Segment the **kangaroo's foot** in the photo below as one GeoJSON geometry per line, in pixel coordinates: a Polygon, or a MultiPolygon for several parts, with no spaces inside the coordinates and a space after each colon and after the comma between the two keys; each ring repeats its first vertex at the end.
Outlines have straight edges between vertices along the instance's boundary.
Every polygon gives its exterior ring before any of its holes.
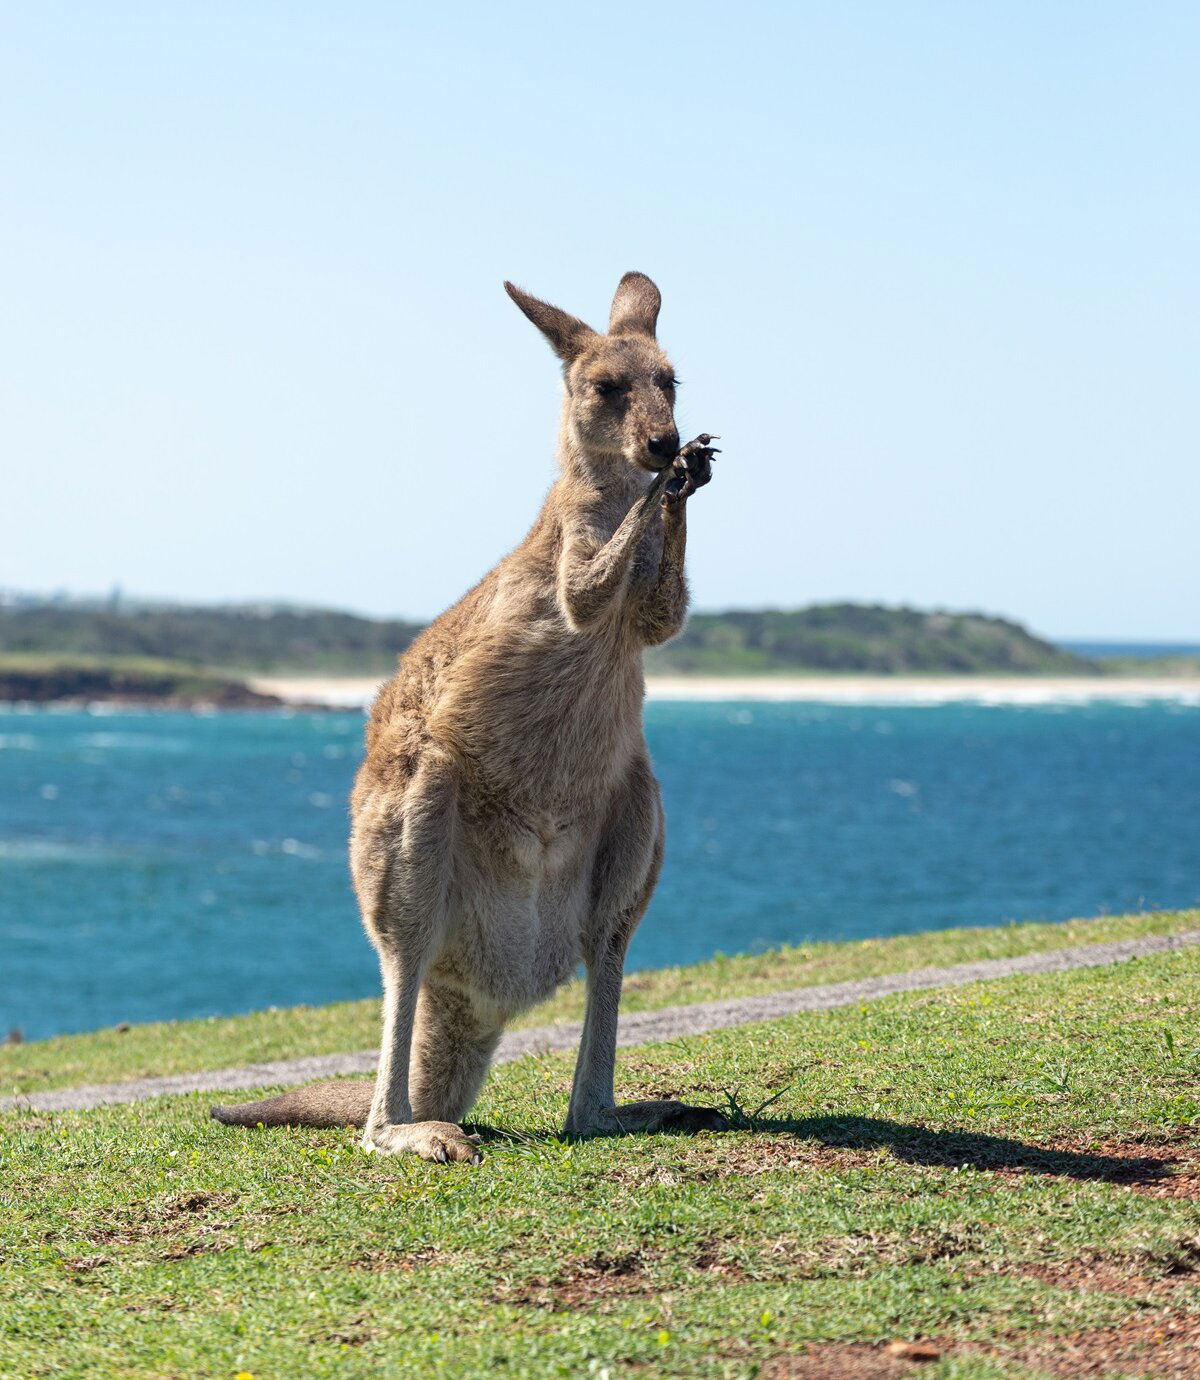
{"type": "Polygon", "coordinates": [[[424,1159],[440,1163],[461,1162],[476,1165],[482,1163],[478,1135],[467,1135],[461,1127],[453,1123],[436,1121],[424,1121],[404,1124],[384,1124],[367,1128],[362,1143],[364,1149],[384,1154],[415,1153],[424,1159]]]}
{"type": "Polygon", "coordinates": [[[642,1133],[675,1133],[692,1134],[702,1131],[725,1131],[731,1128],[727,1119],[714,1108],[692,1106],[677,1101],[654,1100],[626,1104],[597,1111],[587,1116],[568,1118],[563,1134],[570,1136],[585,1136],[642,1133]]]}
{"type": "Polygon", "coordinates": [[[713,455],[720,453],[719,448],[712,447],[710,443],[720,437],[703,433],[682,447],[673,461],[674,474],[664,487],[664,499],[668,504],[682,501],[711,480],[713,455]]]}

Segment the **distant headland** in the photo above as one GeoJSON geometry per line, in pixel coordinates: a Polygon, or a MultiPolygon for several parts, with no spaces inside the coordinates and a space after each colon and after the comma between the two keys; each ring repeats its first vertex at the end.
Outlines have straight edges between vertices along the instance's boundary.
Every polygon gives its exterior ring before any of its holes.
{"type": "MultiPolygon", "coordinates": [[[[8,595],[0,599],[0,701],[149,703],[166,707],[273,708],[296,695],[280,695],[274,682],[325,683],[345,677],[367,682],[384,679],[423,626],[417,622],[370,618],[340,611],[276,605],[202,606],[8,595]]],[[[1194,680],[1200,676],[1200,656],[1185,648],[1159,657],[1120,655],[1121,647],[1105,647],[1106,656],[1086,655],[1037,636],[1013,620],[980,613],[837,602],[790,610],[738,610],[694,614],[678,639],[646,655],[647,677],[674,684],[724,678],[745,680],[889,678],[1050,678],[1065,682],[1129,676],[1194,680]]]]}

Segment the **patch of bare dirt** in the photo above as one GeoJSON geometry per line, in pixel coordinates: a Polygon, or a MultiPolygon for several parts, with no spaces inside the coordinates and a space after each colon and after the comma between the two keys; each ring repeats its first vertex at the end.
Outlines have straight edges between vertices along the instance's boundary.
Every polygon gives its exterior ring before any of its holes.
{"type": "Polygon", "coordinates": [[[1086,1330],[1063,1337],[1043,1338],[1012,1349],[987,1349],[987,1353],[1007,1361],[1014,1361],[1051,1376],[1074,1377],[1152,1377],[1156,1380],[1195,1380],[1200,1374],[1200,1314],[1185,1314],[1158,1310],[1136,1313],[1116,1328],[1086,1330]]]}
{"type": "Polygon", "coordinates": [[[236,1202],[235,1194],[194,1190],[172,1195],[165,1200],[160,1209],[161,1215],[167,1218],[177,1218],[195,1214],[210,1212],[215,1209],[229,1207],[236,1202]]]}
{"type": "Polygon", "coordinates": [[[1196,1312],[1196,1289],[1200,1276],[1200,1236],[1192,1235],[1152,1250],[1123,1255],[1096,1253],[1063,1262],[1032,1263],[1020,1266],[1020,1278],[1033,1278],[1055,1288],[1077,1292],[1093,1291],[1133,1300],[1139,1306],[1119,1325],[1059,1335],[1012,1334],[1002,1343],[963,1343],[952,1346],[955,1353],[981,1355],[1028,1367],[1040,1374],[1067,1377],[1164,1377],[1168,1380],[1196,1380],[1200,1375],[1200,1312],[1196,1312]]]}
{"type": "Polygon", "coordinates": [[[746,1271],[733,1255],[728,1241],[717,1238],[712,1238],[701,1243],[693,1260],[693,1266],[698,1270],[733,1281],[740,1281],[748,1278],[746,1271]]]}
{"type": "Polygon", "coordinates": [[[1143,1141],[1114,1141],[1080,1143],[1067,1141],[1050,1143],[1044,1146],[1031,1146],[1026,1162],[995,1165],[994,1172],[1001,1177],[1020,1177],[1031,1173],[1054,1174],[1109,1183],[1151,1196],[1189,1199],[1200,1197],[1200,1162],[1192,1145],[1168,1146],[1149,1146],[1143,1141]]]}
{"type": "Polygon", "coordinates": [[[1035,1262],[1021,1265],[1021,1278],[1033,1278],[1052,1287],[1075,1292],[1087,1290],[1131,1298],[1160,1300],[1181,1288],[1195,1286],[1200,1277],[1200,1235],[1181,1238],[1167,1247],[1126,1255],[1094,1253],[1063,1262],[1035,1262]]]}
{"type": "Polygon", "coordinates": [[[84,1274],[101,1268],[111,1263],[110,1257],[97,1254],[95,1255],[64,1259],[62,1263],[64,1268],[75,1274],[84,1274]]]}
{"type": "Polygon", "coordinates": [[[1167,1161],[1168,1170],[1159,1178],[1132,1186],[1140,1192],[1152,1197],[1191,1200],[1200,1200],[1200,1161],[1180,1162],[1167,1161]]]}
{"type": "Polygon", "coordinates": [[[724,1137],[696,1144],[701,1162],[680,1167],[689,1179],[702,1182],[735,1177],[746,1177],[785,1170],[827,1170],[831,1172],[880,1163],[878,1151],[834,1148],[788,1135],[781,1137],[724,1137]]]}
{"type": "MultiPolygon", "coordinates": [[[[97,1245],[130,1245],[145,1241],[174,1236],[197,1229],[197,1219],[207,1217],[210,1213],[234,1206],[237,1201],[235,1194],[199,1191],[174,1194],[157,1204],[140,1204],[123,1212],[89,1232],[88,1240],[97,1245]]],[[[214,1230],[231,1226],[230,1222],[204,1224],[199,1230],[214,1230]]]]}
{"type": "Polygon", "coordinates": [[[269,1240],[249,1238],[244,1233],[254,1226],[262,1227],[267,1220],[296,1211],[295,1205],[285,1204],[263,1208],[251,1215],[237,1213],[238,1196],[232,1193],[192,1190],[171,1195],[167,1198],[132,1206],[91,1229],[86,1238],[92,1245],[102,1247],[123,1247],[156,1243],[162,1246],[160,1260],[171,1261],[238,1249],[256,1253],[271,1244],[269,1240]]]}
{"type": "MultiPolygon", "coordinates": [[[[970,1167],[996,1176],[999,1181],[1015,1181],[1038,1175],[1107,1183],[1151,1196],[1192,1200],[1200,1198],[1200,1160],[1194,1142],[1151,1146],[1138,1141],[1024,1143],[1002,1137],[955,1131],[942,1132],[866,1121],[823,1125],[812,1130],[710,1138],[694,1142],[691,1153],[676,1171],[685,1179],[701,1182],[785,1171],[834,1173],[902,1164],[936,1170],[970,1167]]],[[[656,1171],[623,1164],[614,1175],[632,1186],[645,1186],[656,1171]]]]}
{"type": "Polygon", "coordinates": [[[1174,1195],[1200,1167],[1192,1146],[1149,1146],[1143,1141],[1051,1141],[1041,1144],[1027,1143],[1005,1137],[957,1130],[940,1131],[914,1127],[897,1127],[865,1121],[839,1135],[832,1128],[816,1135],[826,1149],[834,1147],[860,1148],[868,1144],[899,1161],[937,1169],[969,1167],[1004,1178],[1037,1175],[1103,1182],[1174,1195]]]}
{"type": "Polygon", "coordinates": [[[983,1243],[983,1230],[974,1224],[956,1223],[940,1229],[934,1228],[895,1235],[871,1231],[825,1238],[802,1246],[787,1238],[781,1238],[770,1246],[771,1255],[779,1258],[785,1277],[810,1279],[843,1276],[861,1276],[872,1272],[882,1266],[927,1264],[978,1253],[983,1243]]]}
{"type": "Polygon", "coordinates": [[[174,1261],[212,1254],[220,1254],[235,1248],[236,1243],[232,1241],[212,1239],[213,1240],[194,1240],[171,1247],[160,1255],[163,1261],[174,1261]]]}
{"type": "Polygon", "coordinates": [[[601,1253],[568,1263],[560,1272],[549,1278],[532,1278],[512,1287],[499,1289],[494,1296],[498,1302],[563,1311],[613,1296],[633,1296],[652,1292],[652,1287],[645,1276],[646,1259],[641,1251],[611,1256],[601,1253]]]}
{"type": "Polygon", "coordinates": [[[380,1329],[369,1326],[365,1317],[360,1316],[349,1321],[345,1326],[321,1334],[317,1340],[323,1343],[351,1347],[362,1346],[376,1340],[383,1335],[380,1329]]]}
{"type": "Polygon", "coordinates": [[[1134,1313],[1120,1326],[1084,1330],[1072,1334],[1020,1339],[1009,1345],[900,1340],[884,1346],[861,1343],[820,1343],[770,1359],[760,1372],[764,1380],[896,1380],[919,1373],[922,1365],[949,1356],[986,1356],[1005,1364],[1018,1364],[1042,1375],[1080,1380],[1118,1375],[1139,1380],[1196,1380],[1200,1375],[1200,1314],[1156,1309],[1134,1313]]]}
{"type": "Polygon", "coordinates": [[[614,1294],[637,1294],[646,1292],[648,1287],[645,1278],[645,1262],[641,1252],[633,1252],[612,1256],[597,1254],[573,1265],[556,1283],[555,1292],[562,1304],[569,1307],[596,1298],[614,1294]]]}
{"type": "Polygon", "coordinates": [[[143,1300],[134,1301],[123,1305],[123,1311],[131,1313],[152,1312],[168,1312],[175,1311],[179,1305],[177,1300],[162,1296],[154,1296],[143,1300]]]}
{"type": "Polygon", "coordinates": [[[910,1377],[924,1364],[937,1360],[943,1352],[937,1343],[899,1341],[886,1346],[857,1343],[813,1343],[800,1352],[780,1355],[767,1362],[760,1373],[764,1380],[897,1380],[901,1377],[910,1377]]]}
{"type": "Polygon", "coordinates": [[[331,1267],[339,1270],[343,1268],[358,1269],[374,1273],[383,1273],[391,1271],[410,1271],[425,1266],[433,1264],[442,1259],[441,1253],[433,1249],[425,1249],[399,1254],[382,1249],[366,1251],[344,1265],[339,1264],[331,1267]]]}

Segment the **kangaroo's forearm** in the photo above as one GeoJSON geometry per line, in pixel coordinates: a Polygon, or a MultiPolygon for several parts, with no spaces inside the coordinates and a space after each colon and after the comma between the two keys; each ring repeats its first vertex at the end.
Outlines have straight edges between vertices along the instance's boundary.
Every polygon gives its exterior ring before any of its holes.
{"type": "Polygon", "coordinates": [[[686,506],[682,502],[664,510],[664,544],[658,574],[653,584],[645,594],[639,609],[638,626],[642,641],[647,646],[656,646],[670,639],[681,630],[687,613],[688,595],[685,572],[686,536],[686,506]]]}
{"type": "Polygon", "coordinates": [[[577,628],[586,627],[603,615],[626,584],[639,542],[658,511],[662,489],[670,475],[669,469],[657,478],[646,493],[633,506],[613,535],[600,549],[586,555],[568,541],[560,561],[558,581],[559,602],[570,623],[577,628]]]}

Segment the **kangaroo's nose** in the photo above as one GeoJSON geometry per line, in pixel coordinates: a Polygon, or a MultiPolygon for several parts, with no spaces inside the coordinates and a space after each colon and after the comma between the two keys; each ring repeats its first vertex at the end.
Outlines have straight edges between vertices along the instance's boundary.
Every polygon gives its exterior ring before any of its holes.
{"type": "Polygon", "coordinates": [[[648,450],[655,456],[662,459],[671,459],[678,451],[678,432],[672,431],[655,435],[649,437],[647,443],[648,450]]]}

